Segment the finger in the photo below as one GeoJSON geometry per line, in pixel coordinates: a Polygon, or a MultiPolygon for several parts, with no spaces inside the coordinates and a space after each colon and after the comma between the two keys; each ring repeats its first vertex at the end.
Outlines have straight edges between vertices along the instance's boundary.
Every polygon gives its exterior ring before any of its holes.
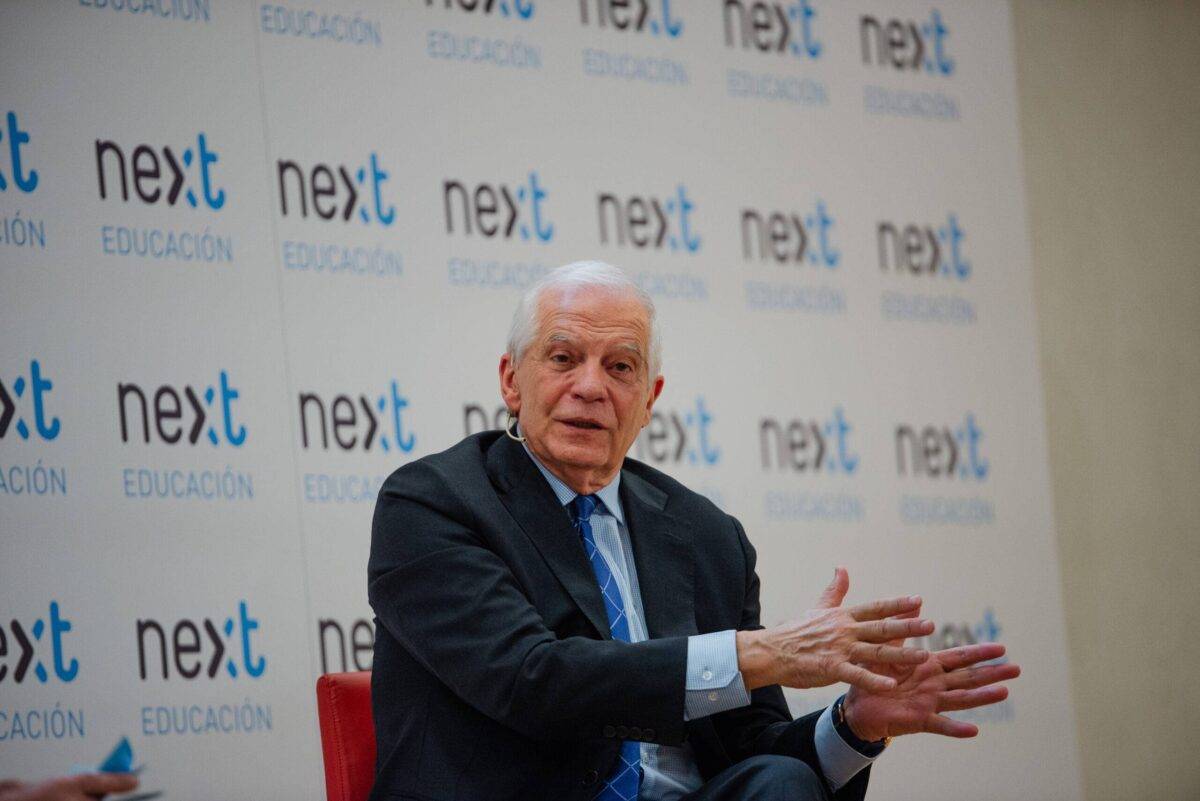
{"type": "Polygon", "coordinates": [[[959,721],[937,714],[930,714],[924,722],[924,728],[926,732],[957,738],[969,738],[978,735],[978,727],[972,724],[959,721]]]}
{"type": "Polygon", "coordinates": [[[903,596],[894,598],[878,600],[873,602],[852,607],[849,611],[854,619],[860,621],[877,620],[885,618],[896,618],[913,610],[921,608],[922,600],[919,596],[903,596]]]}
{"type": "Polygon", "coordinates": [[[128,792],[138,787],[138,780],[135,775],[127,773],[96,773],[94,774],[84,774],[77,777],[77,788],[88,795],[101,795],[111,793],[128,792]]]}
{"type": "MultiPolygon", "coordinates": [[[[891,619],[910,619],[919,617],[921,609],[920,604],[915,608],[891,617],[891,619]]],[[[908,638],[902,637],[887,642],[888,644],[896,646],[903,646],[908,638]]]]}
{"type": "Polygon", "coordinates": [[[879,693],[893,691],[897,685],[895,679],[875,673],[861,666],[844,661],[834,672],[835,677],[839,680],[868,691],[879,693]]]}
{"type": "Polygon", "coordinates": [[[953,670],[984,661],[989,661],[1004,655],[1005,647],[998,643],[983,643],[978,645],[962,646],[941,651],[935,654],[945,670],[953,670]]]}
{"type": "Polygon", "coordinates": [[[1008,695],[1008,688],[1001,685],[971,690],[955,690],[940,693],[937,698],[937,708],[938,712],[965,710],[1000,702],[1006,699],[1008,695]]]}
{"type": "Polygon", "coordinates": [[[875,643],[886,643],[893,640],[931,634],[934,628],[932,621],[919,619],[899,619],[890,618],[882,620],[878,620],[855,624],[852,628],[855,637],[860,641],[875,643]]]}
{"type": "Polygon", "coordinates": [[[943,685],[947,690],[968,689],[983,687],[1001,681],[1012,680],[1020,675],[1020,667],[1014,664],[1001,664],[970,667],[944,674],[943,685]]]}
{"type": "Polygon", "coordinates": [[[924,663],[929,657],[929,652],[922,649],[909,648],[885,644],[860,643],[853,644],[849,651],[850,659],[855,662],[862,662],[886,664],[903,664],[914,665],[924,663]]]}
{"type": "Polygon", "coordinates": [[[890,616],[891,619],[907,619],[919,617],[921,605],[919,602],[917,606],[905,612],[890,616]]]}
{"type": "Polygon", "coordinates": [[[824,590],[816,604],[817,608],[835,608],[840,606],[848,591],[849,587],[848,573],[845,568],[840,566],[835,568],[835,574],[829,585],[824,590]]]}

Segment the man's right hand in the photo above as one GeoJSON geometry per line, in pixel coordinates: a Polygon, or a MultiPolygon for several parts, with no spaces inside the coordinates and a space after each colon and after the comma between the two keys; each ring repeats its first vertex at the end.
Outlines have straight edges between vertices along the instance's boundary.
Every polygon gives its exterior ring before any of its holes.
{"type": "Polygon", "coordinates": [[[924,619],[898,617],[919,609],[922,600],[917,596],[906,596],[845,608],[841,604],[849,588],[848,572],[839,566],[833,579],[822,594],[817,606],[799,619],[766,629],[737,632],[738,666],[747,690],[776,684],[794,688],[820,687],[842,681],[874,692],[885,692],[896,687],[896,678],[869,671],[862,663],[886,665],[917,665],[929,659],[929,651],[893,644],[889,641],[932,634],[934,623],[924,619]]]}

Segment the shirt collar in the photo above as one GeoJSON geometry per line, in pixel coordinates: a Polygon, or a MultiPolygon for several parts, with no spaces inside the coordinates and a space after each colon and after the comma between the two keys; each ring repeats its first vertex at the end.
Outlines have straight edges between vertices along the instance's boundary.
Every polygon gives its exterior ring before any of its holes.
{"type": "MultiPolygon", "coordinates": [[[[541,462],[527,445],[523,443],[525,450],[539,470],[546,479],[561,504],[565,506],[573,501],[578,494],[546,467],[541,462]]],[[[618,471],[612,482],[594,493],[601,501],[608,512],[624,527],[625,523],[619,497],[620,471],[618,471]]]]}

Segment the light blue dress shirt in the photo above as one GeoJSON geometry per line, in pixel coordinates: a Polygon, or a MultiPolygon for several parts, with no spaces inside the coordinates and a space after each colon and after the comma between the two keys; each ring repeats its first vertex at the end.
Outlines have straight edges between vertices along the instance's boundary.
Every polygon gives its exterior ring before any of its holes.
{"type": "MultiPolygon", "coordinates": [[[[685,686],[685,720],[692,720],[750,704],[750,698],[737,665],[736,630],[689,636],[685,686]]],[[[620,472],[612,482],[595,493],[601,501],[590,518],[596,546],[608,565],[625,601],[631,642],[645,641],[648,637],[632,548],[619,498],[620,472]]],[[[641,764],[644,772],[639,801],[674,801],[702,786],[704,781],[699,771],[692,748],[687,742],[679,746],[641,743],[641,764]]],[[[815,748],[825,776],[836,791],[873,760],[854,749],[835,731],[830,707],[818,719],[815,734],[815,748]]],[[[578,494],[550,472],[526,446],[526,451],[547,481],[562,505],[567,506],[578,494]]]]}

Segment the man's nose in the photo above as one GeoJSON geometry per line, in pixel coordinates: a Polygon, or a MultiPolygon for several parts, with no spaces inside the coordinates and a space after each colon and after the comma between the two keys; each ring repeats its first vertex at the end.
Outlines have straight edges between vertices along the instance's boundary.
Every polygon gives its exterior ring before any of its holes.
{"type": "Polygon", "coordinates": [[[584,401],[595,401],[604,398],[604,384],[606,377],[603,365],[597,360],[586,360],[577,370],[576,379],[572,387],[573,395],[584,401]]]}

